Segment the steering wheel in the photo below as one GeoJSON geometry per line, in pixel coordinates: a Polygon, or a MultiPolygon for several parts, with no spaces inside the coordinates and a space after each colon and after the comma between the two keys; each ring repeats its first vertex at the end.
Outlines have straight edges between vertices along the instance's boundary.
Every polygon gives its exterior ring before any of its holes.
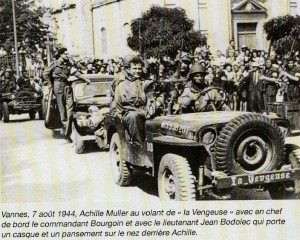
{"type": "Polygon", "coordinates": [[[204,106],[201,106],[201,108],[196,110],[198,111],[196,112],[200,112],[210,108],[208,107],[211,107],[213,111],[215,111],[222,110],[223,106],[228,103],[229,99],[228,94],[224,89],[217,87],[209,87],[200,92],[196,100],[195,99],[195,103],[202,97],[203,102],[205,102],[204,106]]]}

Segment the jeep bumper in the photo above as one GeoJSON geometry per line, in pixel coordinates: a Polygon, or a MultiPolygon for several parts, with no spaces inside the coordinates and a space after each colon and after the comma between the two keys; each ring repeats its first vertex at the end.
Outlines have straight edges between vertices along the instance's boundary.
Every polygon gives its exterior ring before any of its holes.
{"type": "Polygon", "coordinates": [[[24,110],[24,111],[28,110],[32,110],[40,108],[42,106],[39,104],[16,104],[15,106],[14,104],[14,109],[19,110],[24,110]]]}
{"type": "MultiPolygon", "coordinates": [[[[286,170],[272,171],[263,173],[255,174],[245,174],[228,176],[219,172],[218,173],[214,172],[215,177],[213,181],[213,184],[216,188],[221,189],[236,187],[242,187],[254,185],[258,185],[267,184],[275,182],[289,181],[298,180],[297,182],[300,182],[300,168],[294,168],[296,169],[286,170]]],[[[300,183],[297,183],[295,187],[296,192],[300,192],[300,183]]]]}

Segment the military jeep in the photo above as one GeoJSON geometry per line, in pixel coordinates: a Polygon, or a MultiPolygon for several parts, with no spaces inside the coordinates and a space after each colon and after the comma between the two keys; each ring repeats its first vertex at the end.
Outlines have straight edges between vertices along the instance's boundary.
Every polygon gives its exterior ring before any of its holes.
{"type": "Polygon", "coordinates": [[[3,118],[3,123],[8,123],[9,121],[9,115],[12,114],[18,114],[29,113],[30,120],[31,119],[35,119],[35,116],[38,111],[38,113],[39,119],[43,119],[41,104],[42,95],[39,93],[33,92],[31,88],[24,88],[24,89],[16,91],[13,93],[2,93],[1,96],[1,103],[0,101],[1,107],[0,109],[1,113],[1,118],[3,118]]]}
{"type": "Polygon", "coordinates": [[[109,111],[110,101],[111,101],[110,92],[110,87],[114,76],[110,75],[102,74],[88,74],[84,76],[92,81],[88,84],[81,80],[77,80],[72,83],[73,98],[74,104],[74,108],[72,118],[70,122],[72,130],[73,137],[72,137],[75,153],[79,154],[84,152],[86,143],[87,141],[91,142],[92,141],[96,143],[102,149],[107,149],[108,145],[104,134],[103,127],[103,122],[105,114],[109,111]]]}
{"type": "Polygon", "coordinates": [[[105,128],[110,148],[110,158],[114,180],[120,186],[132,185],[137,172],[152,176],[157,179],[159,197],[163,200],[187,200],[204,199],[208,196],[212,196],[217,199],[230,199],[230,192],[234,187],[247,188],[252,188],[269,191],[271,198],[299,198],[300,184],[300,151],[297,146],[285,145],[285,137],[290,133],[290,123],[288,119],[275,113],[270,113],[266,115],[248,112],[234,111],[220,111],[222,104],[216,104],[211,101],[207,101],[207,105],[211,105],[215,111],[160,116],[145,121],[145,139],[142,145],[130,142],[130,136],[118,116],[112,112],[107,114],[105,121],[105,128]]]}

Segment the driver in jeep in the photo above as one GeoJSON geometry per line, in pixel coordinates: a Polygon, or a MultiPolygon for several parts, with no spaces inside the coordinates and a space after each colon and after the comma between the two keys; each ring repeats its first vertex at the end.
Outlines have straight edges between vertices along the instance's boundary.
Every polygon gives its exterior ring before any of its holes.
{"type": "Polygon", "coordinates": [[[183,113],[199,112],[203,111],[230,110],[229,106],[227,105],[226,96],[226,92],[219,88],[209,87],[209,86],[205,79],[206,71],[204,66],[197,64],[192,66],[189,74],[189,78],[187,83],[182,94],[178,100],[178,102],[183,113]]]}
{"type": "Polygon", "coordinates": [[[129,69],[128,74],[123,78],[125,79],[120,79],[116,87],[115,94],[115,99],[117,112],[125,128],[128,132],[129,136],[131,142],[137,144],[137,145],[142,143],[144,139],[145,120],[150,117],[155,113],[147,111],[149,104],[153,103],[154,101],[152,80],[146,80],[142,78],[143,68],[143,61],[137,56],[135,56],[130,59],[129,63],[129,69]]]}

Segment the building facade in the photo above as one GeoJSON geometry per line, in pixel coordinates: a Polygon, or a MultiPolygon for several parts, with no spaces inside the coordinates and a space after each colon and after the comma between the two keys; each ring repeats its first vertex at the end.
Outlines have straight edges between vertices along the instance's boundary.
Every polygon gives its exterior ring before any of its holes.
{"type": "Polygon", "coordinates": [[[125,55],[131,51],[127,46],[126,39],[131,32],[130,27],[131,20],[140,17],[142,12],[147,11],[152,5],[156,5],[169,8],[178,7],[185,9],[188,17],[194,21],[194,29],[199,30],[207,36],[208,42],[213,53],[217,50],[225,51],[231,39],[235,40],[237,48],[241,48],[244,44],[250,47],[267,50],[268,44],[263,28],[263,24],[271,18],[289,14],[293,15],[300,14],[300,0],[58,0],[52,1],[52,15],[56,26],[57,38],[60,43],[68,48],[71,54],[92,57],[107,59],[125,55]]]}

